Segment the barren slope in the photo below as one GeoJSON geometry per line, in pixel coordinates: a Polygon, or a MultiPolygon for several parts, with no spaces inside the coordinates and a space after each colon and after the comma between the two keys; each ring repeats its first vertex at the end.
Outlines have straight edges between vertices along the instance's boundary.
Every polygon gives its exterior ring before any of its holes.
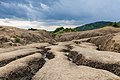
{"type": "Polygon", "coordinates": [[[105,28],[98,29],[85,31],[80,32],[76,32],[64,33],[58,36],[57,35],[55,39],[58,41],[63,41],[61,42],[66,41],[70,41],[76,39],[88,38],[92,37],[101,36],[109,34],[117,33],[120,32],[120,28],[109,27],[105,27],[105,28]]]}
{"type": "Polygon", "coordinates": [[[93,43],[97,46],[98,46],[98,49],[104,51],[108,51],[119,52],[120,54],[120,33],[115,33],[117,34],[112,34],[99,37],[93,38],[91,38],[87,41],[93,43]]]}
{"type": "Polygon", "coordinates": [[[34,31],[30,30],[21,29],[13,27],[4,26],[0,26],[0,47],[7,47],[11,46],[24,45],[32,43],[43,42],[54,42],[54,40],[50,34],[48,34],[50,33],[44,30],[38,30],[34,31]]]}

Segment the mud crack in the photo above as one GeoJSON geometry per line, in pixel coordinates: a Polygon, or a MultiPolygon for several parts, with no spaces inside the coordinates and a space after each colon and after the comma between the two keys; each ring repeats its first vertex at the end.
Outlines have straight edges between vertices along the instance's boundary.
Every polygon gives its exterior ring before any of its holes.
{"type": "Polygon", "coordinates": [[[120,76],[120,65],[116,64],[109,64],[96,61],[91,60],[84,58],[86,57],[82,55],[84,54],[80,54],[76,51],[70,51],[72,50],[72,46],[68,45],[70,46],[67,45],[67,48],[69,49],[63,49],[62,51],[66,53],[65,56],[67,56],[69,61],[72,61],[70,62],[74,63],[79,66],[79,65],[88,66],[93,68],[106,70],[113,73],[118,76],[120,76]]]}
{"type": "Polygon", "coordinates": [[[51,59],[55,58],[55,55],[51,52],[48,51],[52,49],[50,48],[46,48],[45,46],[40,48],[41,49],[40,53],[41,53],[44,59],[51,59]]]}
{"type": "Polygon", "coordinates": [[[81,65],[88,66],[94,68],[106,70],[111,72],[119,76],[120,76],[120,65],[116,64],[108,64],[104,63],[91,60],[86,59],[85,56],[81,55],[83,54],[78,54],[78,52],[74,51],[70,51],[72,52],[69,52],[68,56],[67,54],[68,59],[77,65],[81,65]]]}

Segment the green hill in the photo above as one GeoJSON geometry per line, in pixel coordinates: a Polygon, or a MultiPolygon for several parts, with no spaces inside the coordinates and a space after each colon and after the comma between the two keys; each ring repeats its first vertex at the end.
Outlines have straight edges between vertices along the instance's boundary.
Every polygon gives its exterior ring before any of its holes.
{"type": "Polygon", "coordinates": [[[84,31],[89,30],[97,29],[102,28],[108,26],[112,26],[118,28],[120,28],[120,22],[112,22],[102,21],[98,21],[100,22],[89,23],[91,24],[86,24],[82,26],[79,26],[75,28],[68,28],[60,27],[55,29],[57,30],[52,31],[51,34],[55,37],[57,35],[59,35],[63,33],[70,32],[84,31]]]}
{"type": "Polygon", "coordinates": [[[113,23],[114,22],[101,21],[97,22],[91,23],[90,24],[86,24],[82,26],[79,26],[74,29],[77,31],[83,31],[96,29],[101,28],[108,25],[113,23]]]}

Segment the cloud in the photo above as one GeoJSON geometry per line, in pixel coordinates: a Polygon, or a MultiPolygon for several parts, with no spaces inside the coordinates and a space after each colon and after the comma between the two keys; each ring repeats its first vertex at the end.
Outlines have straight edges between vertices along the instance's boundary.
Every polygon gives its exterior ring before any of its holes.
{"type": "Polygon", "coordinates": [[[52,31],[55,30],[57,27],[60,27],[62,26],[66,28],[68,27],[70,28],[71,27],[72,28],[76,27],[77,25],[74,25],[72,23],[74,23],[74,21],[63,21],[63,20],[59,20],[60,21],[54,22],[54,20],[53,21],[27,21],[27,20],[20,20],[18,19],[18,20],[17,19],[0,19],[0,26],[13,26],[13,27],[18,27],[18,28],[28,29],[28,28],[37,28],[37,29],[44,29],[44,30],[52,31]],[[70,22],[71,23],[71,25],[65,25],[66,24],[70,22]],[[64,24],[64,25],[57,25],[57,24],[64,24]],[[53,25],[53,24],[56,24],[56,25],[53,25]]]}
{"type": "Polygon", "coordinates": [[[47,17],[50,18],[48,17],[55,19],[53,18],[60,19],[68,19],[81,20],[85,20],[85,22],[91,20],[93,21],[98,20],[115,20],[115,21],[120,19],[120,11],[117,11],[120,9],[119,4],[120,4],[120,0],[73,0],[75,1],[69,0],[60,0],[55,4],[53,5],[50,11],[51,14],[47,17]]]}
{"type": "MultiPolygon", "coordinates": [[[[28,19],[28,23],[30,21],[42,22],[43,23],[38,25],[44,26],[63,26],[78,25],[87,23],[91,22],[104,20],[111,21],[119,21],[120,19],[120,11],[119,3],[120,5],[120,0],[0,0],[0,18],[18,19],[23,19],[21,20],[27,21],[28,19]],[[43,24],[44,22],[44,25],[43,24]]],[[[38,24],[37,22],[36,24],[38,24]]]]}
{"type": "Polygon", "coordinates": [[[49,10],[49,6],[46,5],[42,3],[40,3],[41,6],[43,10],[48,11],[49,10]]]}
{"type": "Polygon", "coordinates": [[[1,2],[0,7],[1,7],[0,10],[1,11],[0,14],[3,16],[0,16],[0,17],[11,18],[17,17],[18,18],[27,19],[36,20],[44,17],[43,12],[42,14],[42,9],[40,9],[40,3],[38,7],[33,7],[33,5],[29,0],[28,3],[16,3],[18,2],[15,3],[1,2]]]}

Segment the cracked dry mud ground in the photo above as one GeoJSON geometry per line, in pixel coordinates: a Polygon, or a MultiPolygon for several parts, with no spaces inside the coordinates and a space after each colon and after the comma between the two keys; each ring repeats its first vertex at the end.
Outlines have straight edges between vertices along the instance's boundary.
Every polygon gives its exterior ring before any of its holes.
{"type": "Polygon", "coordinates": [[[73,41],[69,41],[71,42],[61,42],[55,43],[58,45],[54,45],[46,43],[41,43],[33,44],[25,46],[17,47],[14,48],[0,49],[0,80],[120,80],[120,54],[115,52],[103,51],[98,51],[96,46],[94,44],[85,42],[73,41]]]}

